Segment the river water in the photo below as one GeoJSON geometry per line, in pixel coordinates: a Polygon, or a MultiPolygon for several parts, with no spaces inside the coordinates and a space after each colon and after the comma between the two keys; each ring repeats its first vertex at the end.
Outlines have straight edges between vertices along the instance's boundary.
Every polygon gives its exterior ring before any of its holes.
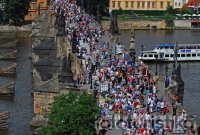
{"type": "MultiPolygon", "coordinates": [[[[137,55],[139,55],[141,50],[141,46],[143,43],[144,47],[145,45],[144,50],[150,50],[154,49],[157,44],[168,43],[177,43],[175,42],[182,43],[189,43],[191,44],[196,43],[200,44],[200,30],[177,30],[171,31],[159,30],[153,31],[155,30],[137,30],[136,32],[135,30],[136,42],[136,47],[137,55]]],[[[186,63],[180,63],[182,69],[181,74],[182,72],[182,78],[185,84],[184,99],[184,107],[188,110],[190,114],[198,116],[197,117],[197,121],[199,125],[200,123],[200,90],[200,62],[192,62],[188,63],[184,62],[186,63]]],[[[171,77],[171,72],[173,68],[171,63],[158,63],[158,75],[165,76],[165,68],[167,64],[169,68],[168,76],[169,74],[171,77]]],[[[120,38],[123,44],[128,48],[130,44],[129,40],[130,40],[131,36],[130,35],[130,31],[125,31],[121,32],[121,38],[120,38]]],[[[149,66],[151,70],[155,71],[155,63],[148,63],[149,66]]]]}
{"type": "MultiPolygon", "coordinates": [[[[10,113],[10,117],[8,123],[9,130],[7,131],[0,131],[0,135],[8,135],[6,134],[13,135],[29,135],[31,130],[30,129],[30,121],[33,115],[33,98],[31,95],[32,82],[31,71],[31,61],[28,57],[31,51],[30,38],[17,38],[19,39],[19,43],[17,45],[17,60],[16,58],[17,65],[16,72],[16,76],[15,78],[9,77],[0,77],[0,85],[3,85],[10,82],[15,81],[16,81],[15,92],[15,93],[14,97],[10,98],[6,97],[0,97],[0,112],[7,111],[11,112],[10,113]]],[[[5,35],[3,32],[1,35],[0,33],[0,43],[13,40],[14,39],[16,39],[16,36],[12,34],[11,36],[9,33],[6,40],[5,35]],[[3,34],[4,38],[1,38],[3,34]]],[[[0,61],[0,67],[1,67],[10,63],[15,62],[13,61],[0,61]]],[[[1,48],[0,51],[4,51],[1,48]]]]}
{"type": "MultiPolygon", "coordinates": [[[[6,134],[15,135],[31,135],[30,122],[33,116],[33,98],[31,95],[32,82],[31,78],[31,61],[29,57],[31,50],[30,43],[30,39],[24,37],[18,45],[17,50],[18,50],[17,57],[17,63],[18,63],[17,67],[16,78],[4,77],[0,77],[0,85],[5,84],[14,80],[16,80],[15,97],[11,98],[0,97],[0,112],[8,110],[10,113],[9,126],[9,130],[5,132],[0,131],[0,135],[8,135],[6,134]]],[[[171,31],[167,31],[161,30],[153,31],[139,30],[135,32],[136,38],[136,45],[137,55],[139,55],[142,43],[145,47],[145,50],[152,50],[156,44],[165,43],[173,43],[177,42],[182,43],[200,43],[200,31],[181,30],[171,31]]],[[[181,63],[182,69],[182,77],[185,83],[184,105],[190,114],[197,115],[198,122],[200,121],[200,117],[198,115],[200,112],[200,96],[199,87],[200,89],[200,71],[199,73],[200,62],[196,62],[194,63],[181,63]]],[[[130,30],[125,32],[121,32],[121,40],[126,46],[128,49],[130,42],[129,44],[130,36],[130,30]]],[[[167,63],[158,63],[158,74],[164,76],[165,74],[165,67],[167,63]]],[[[5,34],[0,33],[0,44],[7,41],[13,40],[13,37],[8,35],[9,39],[2,39],[2,35],[5,37],[5,34]]],[[[155,71],[155,63],[148,63],[151,70],[155,71]]],[[[0,61],[0,67],[7,64],[12,62],[4,61],[0,61]]],[[[172,68],[172,64],[168,62],[169,72],[171,73],[172,68]]],[[[0,48],[0,52],[2,51],[0,48]]]]}

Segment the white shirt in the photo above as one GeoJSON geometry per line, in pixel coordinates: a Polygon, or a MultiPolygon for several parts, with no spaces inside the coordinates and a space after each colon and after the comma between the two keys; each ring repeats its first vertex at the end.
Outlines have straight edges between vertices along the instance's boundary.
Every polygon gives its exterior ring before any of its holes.
{"type": "Polygon", "coordinates": [[[164,108],[164,102],[161,102],[160,105],[161,108],[164,108]]]}

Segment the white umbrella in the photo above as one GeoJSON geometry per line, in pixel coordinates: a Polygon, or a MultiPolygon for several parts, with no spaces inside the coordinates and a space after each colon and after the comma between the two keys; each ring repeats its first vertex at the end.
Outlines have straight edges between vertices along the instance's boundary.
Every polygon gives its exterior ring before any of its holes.
{"type": "Polygon", "coordinates": [[[200,14],[196,15],[200,17],[200,14]]]}
{"type": "Polygon", "coordinates": [[[183,16],[188,16],[188,14],[184,14],[183,16]]]}
{"type": "Polygon", "coordinates": [[[194,14],[191,16],[195,16],[194,17],[198,15],[194,14]]]}
{"type": "Polygon", "coordinates": [[[177,16],[181,16],[181,14],[174,14],[177,16]]]}

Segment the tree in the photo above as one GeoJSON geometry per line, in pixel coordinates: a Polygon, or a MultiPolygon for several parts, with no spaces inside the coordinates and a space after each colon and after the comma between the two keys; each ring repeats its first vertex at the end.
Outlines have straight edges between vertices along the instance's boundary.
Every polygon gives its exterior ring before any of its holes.
{"type": "Polygon", "coordinates": [[[166,13],[164,17],[166,24],[167,27],[173,27],[174,26],[173,22],[174,18],[174,16],[167,13],[166,13]]]}
{"type": "Polygon", "coordinates": [[[61,95],[57,97],[55,97],[54,101],[51,105],[48,125],[47,127],[42,127],[42,131],[44,135],[93,135],[96,133],[95,128],[95,119],[98,114],[98,107],[96,103],[96,99],[91,95],[86,93],[80,94],[79,94],[71,92],[65,95],[61,95]]]}
{"type": "Polygon", "coordinates": [[[108,0],[76,0],[76,2],[78,6],[82,6],[83,3],[83,7],[87,12],[91,14],[96,15],[98,7],[99,4],[100,14],[104,15],[105,13],[106,15],[107,10],[106,12],[109,2],[108,0]]]}
{"type": "Polygon", "coordinates": [[[172,15],[176,14],[175,13],[175,11],[172,6],[168,6],[166,10],[167,14],[172,15]]]}
{"type": "Polygon", "coordinates": [[[5,18],[8,22],[8,20],[12,20],[13,21],[15,25],[24,20],[24,16],[28,14],[29,2],[29,0],[8,0],[6,1],[5,14],[5,18]]]}

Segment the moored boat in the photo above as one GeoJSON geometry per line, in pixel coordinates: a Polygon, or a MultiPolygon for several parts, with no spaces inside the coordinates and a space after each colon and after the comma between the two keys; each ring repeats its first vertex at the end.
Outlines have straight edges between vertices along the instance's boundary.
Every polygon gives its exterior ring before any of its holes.
{"type": "Polygon", "coordinates": [[[200,61],[200,44],[180,44],[177,46],[174,44],[158,44],[155,49],[151,51],[142,51],[141,55],[138,57],[140,60],[147,61],[170,61],[174,61],[175,55],[175,50],[177,50],[177,61],[189,61],[187,62],[194,61],[200,61]]]}

